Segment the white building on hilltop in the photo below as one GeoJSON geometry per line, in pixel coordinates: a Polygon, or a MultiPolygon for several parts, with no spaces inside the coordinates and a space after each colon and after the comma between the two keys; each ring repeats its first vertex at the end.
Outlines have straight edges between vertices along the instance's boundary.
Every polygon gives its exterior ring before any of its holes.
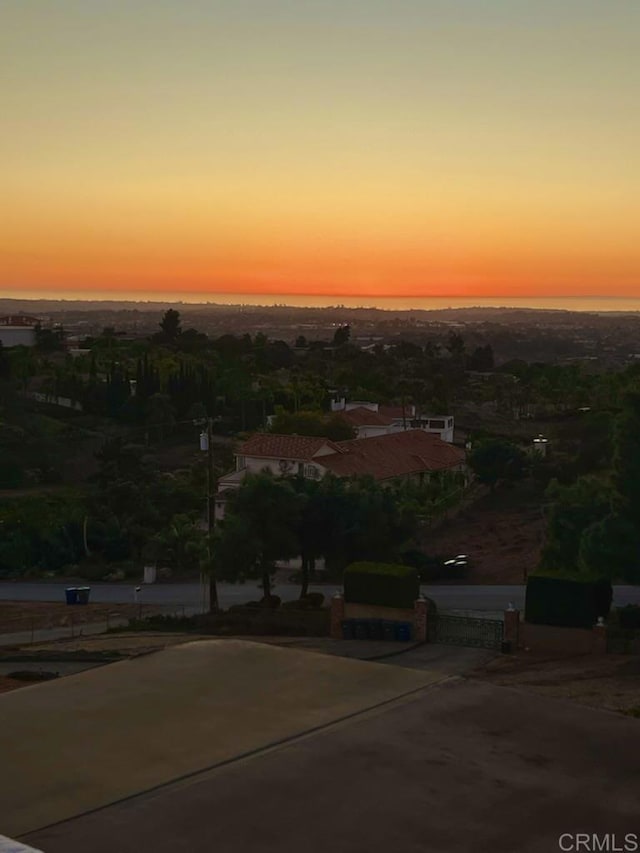
{"type": "Polygon", "coordinates": [[[442,441],[453,444],[454,432],[454,418],[450,415],[433,416],[417,415],[415,405],[409,404],[403,406],[389,406],[367,401],[347,401],[343,398],[331,401],[331,411],[341,417],[355,429],[358,438],[365,438],[414,429],[419,429],[439,436],[442,441]]]}
{"type": "Polygon", "coordinates": [[[35,346],[36,340],[36,327],[40,321],[38,318],[27,315],[7,315],[0,317],[0,341],[3,347],[7,348],[17,346],[35,346]]]}

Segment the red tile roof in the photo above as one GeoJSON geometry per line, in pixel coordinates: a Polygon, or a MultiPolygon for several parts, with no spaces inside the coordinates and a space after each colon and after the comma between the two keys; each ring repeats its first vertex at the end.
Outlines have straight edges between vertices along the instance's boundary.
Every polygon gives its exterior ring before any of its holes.
{"type": "Polygon", "coordinates": [[[354,427],[365,426],[387,426],[391,424],[392,418],[361,406],[350,410],[343,410],[335,413],[354,427]]]}
{"type": "Polygon", "coordinates": [[[420,430],[409,430],[373,437],[336,443],[339,452],[321,457],[317,462],[340,477],[369,475],[379,480],[383,480],[421,472],[430,472],[454,468],[464,463],[465,455],[463,450],[441,440],[437,435],[420,430]]]}
{"type": "Polygon", "coordinates": [[[337,445],[324,437],[319,437],[265,433],[256,433],[240,446],[238,455],[266,458],[306,460],[311,460],[325,445],[336,452],[338,449],[337,445]]]}

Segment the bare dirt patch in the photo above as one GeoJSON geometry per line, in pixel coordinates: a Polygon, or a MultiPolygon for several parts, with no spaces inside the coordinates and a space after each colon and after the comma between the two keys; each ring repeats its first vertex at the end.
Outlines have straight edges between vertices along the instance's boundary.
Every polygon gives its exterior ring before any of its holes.
{"type": "Polygon", "coordinates": [[[60,653],[66,654],[76,652],[94,653],[98,655],[110,653],[116,653],[120,656],[134,656],[159,650],[170,646],[204,639],[209,640],[218,639],[210,635],[150,632],[119,633],[96,635],[36,644],[26,647],[30,653],[50,656],[60,653]]]}
{"type": "Polygon", "coordinates": [[[28,682],[26,682],[0,675],[0,694],[6,692],[26,686],[28,682]]]}
{"type": "MultiPolygon", "coordinates": [[[[107,622],[112,619],[135,618],[140,614],[141,605],[132,604],[105,604],[69,605],[54,602],[0,601],[0,634],[43,629],[66,627],[94,623],[107,622]]],[[[158,608],[142,607],[142,616],[148,615],[152,612],[157,612],[158,608]]]]}
{"type": "Polygon", "coordinates": [[[547,524],[542,512],[542,495],[523,486],[483,496],[455,517],[443,522],[435,529],[425,531],[421,546],[425,552],[435,556],[452,557],[458,554],[467,554],[470,559],[469,571],[463,583],[519,584],[527,581],[526,577],[537,568],[547,524]]]}
{"type": "Polygon", "coordinates": [[[640,655],[622,655],[582,656],[567,658],[556,658],[522,652],[513,656],[502,656],[473,671],[472,677],[503,686],[523,688],[548,696],[572,700],[585,705],[640,716],[640,655]]]}

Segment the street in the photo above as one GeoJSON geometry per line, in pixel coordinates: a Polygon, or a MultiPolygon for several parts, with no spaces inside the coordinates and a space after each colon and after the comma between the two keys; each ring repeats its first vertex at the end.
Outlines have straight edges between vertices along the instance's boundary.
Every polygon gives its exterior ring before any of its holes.
{"type": "MultiPolygon", "coordinates": [[[[478,585],[422,585],[422,593],[433,599],[441,610],[466,610],[499,611],[506,609],[510,604],[519,609],[524,609],[525,585],[486,586],[478,585]]],[[[173,605],[177,608],[206,609],[204,605],[208,600],[201,585],[196,582],[141,585],[137,601],[151,605],[173,605]]],[[[2,581],[0,585],[0,600],[10,601],[64,601],[66,584],[57,582],[16,582],[2,581]]],[[[97,603],[125,603],[135,601],[135,584],[117,583],[92,583],[91,588],[91,601],[97,603]]],[[[243,585],[218,583],[219,602],[223,608],[261,598],[262,592],[253,581],[243,585]]],[[[614,587],[614,607],[640,602],[640,587],[619,585],[614,587]]],[[[295,599],[299,594],[299,586],[294,584],[280,584],[273,587],[273,592],[284,600],[295,599]]],[[[309,588],[330,597],[341,587],[336,584],[315,585],[309,588]]]]}

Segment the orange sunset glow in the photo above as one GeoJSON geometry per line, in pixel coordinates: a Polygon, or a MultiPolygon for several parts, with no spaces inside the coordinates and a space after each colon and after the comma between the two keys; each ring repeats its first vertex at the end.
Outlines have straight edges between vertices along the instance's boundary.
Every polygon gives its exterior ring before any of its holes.
{"type": "Polygon", "coordinates": [[[257,2],[87,2],[27,3],[11,0],[0,9],[0,33],[9,73],[3,76],[3,226],[0,232],[0,296],[59,293],[165,296],[235,294],[380,298],[391,297],[640,297],[638,113],[634,106],[634,32],[640,24],[640,7],[634,4],[543,0],[536,4],[468,0],[409,2],[257,2]]]}

